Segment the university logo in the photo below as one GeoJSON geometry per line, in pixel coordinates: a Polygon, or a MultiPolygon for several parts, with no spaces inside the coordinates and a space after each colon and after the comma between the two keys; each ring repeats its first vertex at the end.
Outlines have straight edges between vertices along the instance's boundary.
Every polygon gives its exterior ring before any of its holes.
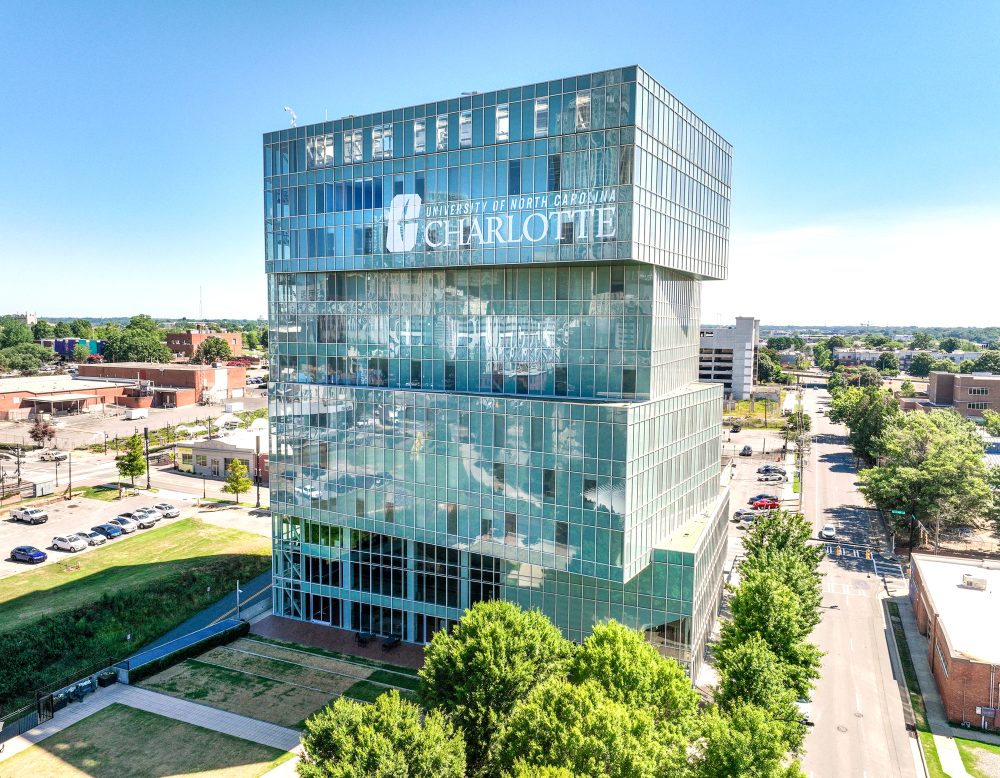
{"type": "Polygon", "coordinates": [[[389,212],[386,219],[387,225],[386,248],[390,253],[412,251],[416,244],[418,233],[418,219],[420,215],[422,202],[420,196],[416,194],[398,194],[393,197],[389,207],[389,212]]]}

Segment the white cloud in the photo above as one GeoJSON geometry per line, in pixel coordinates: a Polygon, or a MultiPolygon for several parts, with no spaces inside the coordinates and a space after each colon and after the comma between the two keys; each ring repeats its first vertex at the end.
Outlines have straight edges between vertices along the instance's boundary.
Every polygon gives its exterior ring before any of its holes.
{"type": "Polygon", "coordinates": [[[857,325],[861,323],[932,326],[994,326],[1000,324],[1000,312],[995,302],[1000,273],[1000,212],[940,213],[901,219],[861,219],[768,232],[732,232],[729,280],[704,282],[702,316],[704,323],[727,323],[739,316],[755,316],[768,324],[857,325]]]}

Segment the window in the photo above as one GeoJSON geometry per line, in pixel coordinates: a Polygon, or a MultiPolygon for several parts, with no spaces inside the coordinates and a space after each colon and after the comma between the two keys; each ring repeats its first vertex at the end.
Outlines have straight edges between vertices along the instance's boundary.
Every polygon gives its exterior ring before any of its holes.
{"type": "Polygon", "coordinates": [[[535,119],[534,128],[534,133],[535,137],[540,137],[548,134],[548,127],[549,121],[548,116],[549,110],[549,102],[547,97],[541,97],[535,99],[534,112],[535,119]]]}
{"type": "Polygon", "coordinates": [[[509,141],[509,104],[499,104],[496,109],[496,143],[509,141]]]}
{"type": "MultiPolygon", "coordinates": [[[[197,466],[206,467],[208,463],[207,459],[207,455],[199,455],[201,454],[195,456],[195,461],[197,466]]],[[[190,455],[184,455],[188,457],[188,463],[190,463],[190,455]]]]}
{"type": "Polygon", "coordinates": [[[435,150],[440,151],[447,150],[448,142],[448,116],[438,116],[436,119],[436,133],[435,150]]]}
{"type": "Polygon", "coordinates": [[[426,153],[426,126],[425,119],[416,119],[414,122],[414,153],[426,153]]]}
{"type": "Polygon", "coordinates": [[[516,527],[516,514],[508,512],[504,514],[504,532],[505,538],[515,538],[517,530],[516,527]]]}
{"type": "Polygon", "coordinates": [[[566,396],[567,392],[567,376],[568,368],[565,366],[556,366],[555,371],[555,383],[554,392],[556,396],[566,396]]]}
{"type": "Polygon", "coordinates": [[[505,418],[497,414],[494,418],[493,445],[496,447],[502,447],[506,445],[505,440],[506,422],[505,418]]]}
{"type": "Polygon", "coordinates": [[[356,516],[361,517],[365,516],[365,499],[360,497],[356,499],[356,516]]]}
{"type": "Polygon", "coordinates": [[[391,123],[383,125],[378,125],[373,128],[373,157],[376,159],[384,159],[392,157],[393,146],[392,127],[391,123]]]}
{"type": "Polygon", "coordinates": [[[494,485],[497,490],[503,489],[505,482],[505,467],[503,463],[493,463],[493,477],[494,485]]]}
{"type": "Polygon", "coordinates": [[[576,97],[576,119],[575,124],[576,130],[587,130],[591,129],[591,96],[589,91],[585,92],[579,92],[576,97]]]}
{"type": "Polygon", "coordinates": [[[985,396],[989,394],[989,388],[985,387],[970,387],[968,390],[969,395],[976,396],[985,396]]]}
{"type": "Polygon", "coordinates": [[[384,521],[388,523],[394,523],[394,502],[390,501],[386,501],[384,505],[384,521]]]}
{"type": "Polygon", "coordinates": [[[970,410],[984,410],[990,407],[988,402],[969,402],[966,407],[970,410]]]}
{"type": "Polygon", "coordinates": [[[532,415],[530,423],[530,443],[532,451],[542,451],[544,443],[544,418],[532,415]]]}
{"type": "Polygon", "coordinates": [[[623,368],[622,377],[622,391],[623,395],[634,395],[636,391],[636,368],[623,368]]]}
{"type": "Polygon", "coordinates": [[[561,187],[561,157],[557,154],[548,156],[548,191],[558,191],[561,187]]]}
{"type": "Polygon", "coordinates": [[[625,285],[625,269],[622,267],[612,267],[611,272],[611,290],[612,294],[624,295],[625,285]]]}
{"type": "Polygon", "coordinates": [[[446,532],[450,535],[458,535],[458,511],[456,503],[447,503],[446,520],[446,532]]]}
{"type": "Polygon", "coordinates": [[[422,384],[422,377],[421,362],[418,360],[411,360],[410,365],[410,388],[419,388],[422,384]]]}
{"type": "Polygon", "coordinates": [[[521,160],[509,160],[508,175],[508,195],[518,195],[521,191],[521,160]]]}
{"type": "Polygon", "coordinates": [[[491,519],[487,518],[481,518],[480,523],[480,536],[484,538],[489,538],[492,534],[492,523],[491,519]]]}
{"type": "Polygon", "coordinates": [[[595,507],[597,499],[597,483],[595,479],[588,478],[584,478],[582,496],[585,507],[595,507]]]}
{"type": "Polygon", "coordinates": [[[352,131],[345,131],[344,136],[344,163],[362,162],[362,130],[357,129],[352,131]]]}
{"type": "Polygon", "coordinates": [[[574,221],[562,222],[560,239],[562,243],[569,244],[574,244],[574,221]]]}
{"type": "Polygon", "coordinates": [[[444,385],[445,390],[455,390],[455,376],[456,368],[455,363],[451,361],[447,361],[445,364],[444,385]]]}
{"type": "Polygon", "coordinates": [[[333,164],[334,160],[334,140],[332,134],[328,134],[307,139],[306,149],[307,153],[307,166],[311,169],[325,167],[333,164]]]}
{"type": "Polygon", "coordinates": [[[459,118],[459,143],[460,147],[470,147],[472,144],[472,110],[465,110],[460,113],[459,118]]]}
{"type": "Polygon", "coordinates": [[[543,470],[543,498],[547,500],[552,500],[555,498],[556,490],[556,477],[554,469],[547,468],[543,470]]]}
{"type": "Polygon", "coordinates": [[[568,523],[564,521],[555,521],[555,543],[558,545],[564,546],[568,544],[568,523]]]}

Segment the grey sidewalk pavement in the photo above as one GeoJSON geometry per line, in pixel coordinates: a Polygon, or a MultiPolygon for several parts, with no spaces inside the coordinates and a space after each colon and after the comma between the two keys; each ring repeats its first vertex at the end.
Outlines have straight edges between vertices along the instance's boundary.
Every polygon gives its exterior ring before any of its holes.
{"type": "Polygon", "coordinates": [[[295,750],[300,744],[300,733],[294,730],[134,686],[117,684],[109,688],[99,690],[83,702],[74,704],[56,713],[53,719],[6,743],[4,751],[0,753],[0,762],[5,760],[111,704],[118,703],[204,728],[266,745],[286,752],[295,750]]]}

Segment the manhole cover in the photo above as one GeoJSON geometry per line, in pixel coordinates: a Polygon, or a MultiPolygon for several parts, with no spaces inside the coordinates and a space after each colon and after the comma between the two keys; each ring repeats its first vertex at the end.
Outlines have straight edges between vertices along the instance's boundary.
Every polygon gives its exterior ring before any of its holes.
{"type": "Polygon", "coordinates": [[[863,718],[863,713],[859,712],[857,712],[853,715],[857,718],[863,718]]]}
{"type": "Polygon", "coordinates": [[[846,732],[848,731],[847,727],[846,727],[842,725],[837,725],[837,730],[841,732],[846,732]]]}

